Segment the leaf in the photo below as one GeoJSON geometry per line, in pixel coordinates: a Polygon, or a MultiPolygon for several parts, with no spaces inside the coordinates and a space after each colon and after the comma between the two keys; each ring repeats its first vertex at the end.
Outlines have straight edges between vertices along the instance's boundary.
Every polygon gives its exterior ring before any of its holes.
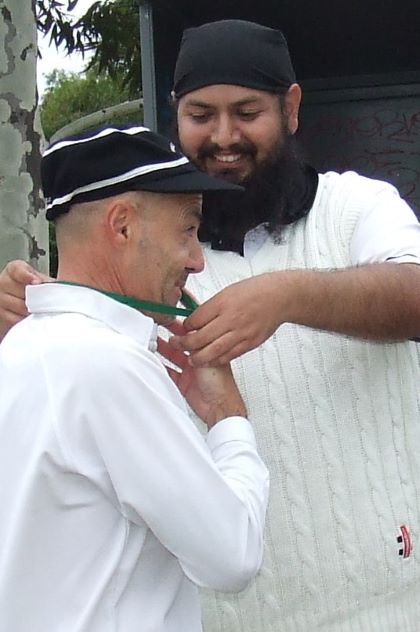
{"type": "Polygon", "coordinates": [[[131,93],[137,96],[141,88],[140,69],[139,21],[137,0],[98,0],[91,5],[84,15],[77,17],[72,16],[67,13],[76,6],[78,0],[36,0],[37,12],[37,26],[41,32],[50,36],[50,42],[63,49],[68,53],[77,52],[84,54],[88,51],[94,52],[89,66],[94,65],[100,73],[107,73],[114,76],[122,76],[131,93]]]}

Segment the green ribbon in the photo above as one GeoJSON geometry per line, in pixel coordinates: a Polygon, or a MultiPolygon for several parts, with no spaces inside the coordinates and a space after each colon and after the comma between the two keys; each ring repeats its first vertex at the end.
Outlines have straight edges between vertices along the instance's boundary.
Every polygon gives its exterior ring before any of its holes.
{"type": "Polygon", "coordinates": [[[103,290],[86,285],[68,281],[59,280],[57,283],[71,286],[82,287],[97,291],[121,303],[125,304],[138,310],[152,312],[167,314],[186,317],[192,314],[194,310],[198,307],[197,303],[184,291],[182,292],[181,303],[186,307],[177,307],[140,299],[137,298],[103,290]]]}

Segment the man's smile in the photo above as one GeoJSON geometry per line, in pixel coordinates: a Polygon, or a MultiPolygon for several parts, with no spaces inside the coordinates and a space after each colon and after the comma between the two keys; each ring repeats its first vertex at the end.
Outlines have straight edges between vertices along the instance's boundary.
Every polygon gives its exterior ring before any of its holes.
{"type": "Polygon", "coordinates": [[[239,161],[243,156],[242,154],[214,154],[212,158],[218,162],[227,163],[234,163],[239,161]]]}

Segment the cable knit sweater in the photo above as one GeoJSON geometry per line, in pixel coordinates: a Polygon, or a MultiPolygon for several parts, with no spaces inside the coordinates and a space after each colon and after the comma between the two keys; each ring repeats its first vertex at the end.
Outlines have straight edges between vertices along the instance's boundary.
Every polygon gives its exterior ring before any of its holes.
{"type": "MultiPolygon", "coordinates": [[[[265,560],[258,579],[240,595],[203,594],[205,632],[415,632],[420,630],[420,550],[418,546],[420,511],[420,373],[416,343],[377,344],[286,323],[262,346],[232,363],[235,374],[255,426],[260,452],[271,472],[271,495],[267,527],[265,560]]],[[[284,230],[282,242],[277,244],[270,238],[249,261],[235,253],[206,250],[206,271],[189,279],[189,287],[202,301],[229,284],[260,273],[289,268],[337,268],[350,266],[349,244],[356,222],[375,197],[380,183],[350,173],[342,175],[331,173],[321,176],[317,195],[310,214],[284,230]]]]}

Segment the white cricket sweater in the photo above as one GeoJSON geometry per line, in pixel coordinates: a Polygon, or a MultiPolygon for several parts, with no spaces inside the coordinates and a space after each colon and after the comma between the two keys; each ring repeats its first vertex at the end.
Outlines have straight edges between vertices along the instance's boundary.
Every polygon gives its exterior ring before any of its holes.
{"type": "MultiPolygon", "coordinates": [[[[420,630],[420,549],[418,545],[420,521],[420,371],[416,343],[377,344],[287,323],[260,347],[233,362],[234,372],[254,423],[261,454],[271,473],[271,493],[266,531],[265,559],[258,578],[245,592],[232,597],[210,593],[203,595],[205,632],[413,632],[420,630]],[[402,524],[410,530],[412,553],[406,558],[398,552],[408,553],[408,542],[398,543],[402,524]]],[[[227,285],[251,276],[280,269],[301,268],[337,268],[351,266],[349,246],[356,223],[363,212],[385,196],[392,205],[396,199],[393,187],[349,173],[342,175],[331,173],[321,176],[317,195],[310,215],[284,229],[282,243],[275,244],[270,237],[250,260],[234,253],[206,250],[206,271],[189,279],[189,287],[202,302],[227,285]]]]}

